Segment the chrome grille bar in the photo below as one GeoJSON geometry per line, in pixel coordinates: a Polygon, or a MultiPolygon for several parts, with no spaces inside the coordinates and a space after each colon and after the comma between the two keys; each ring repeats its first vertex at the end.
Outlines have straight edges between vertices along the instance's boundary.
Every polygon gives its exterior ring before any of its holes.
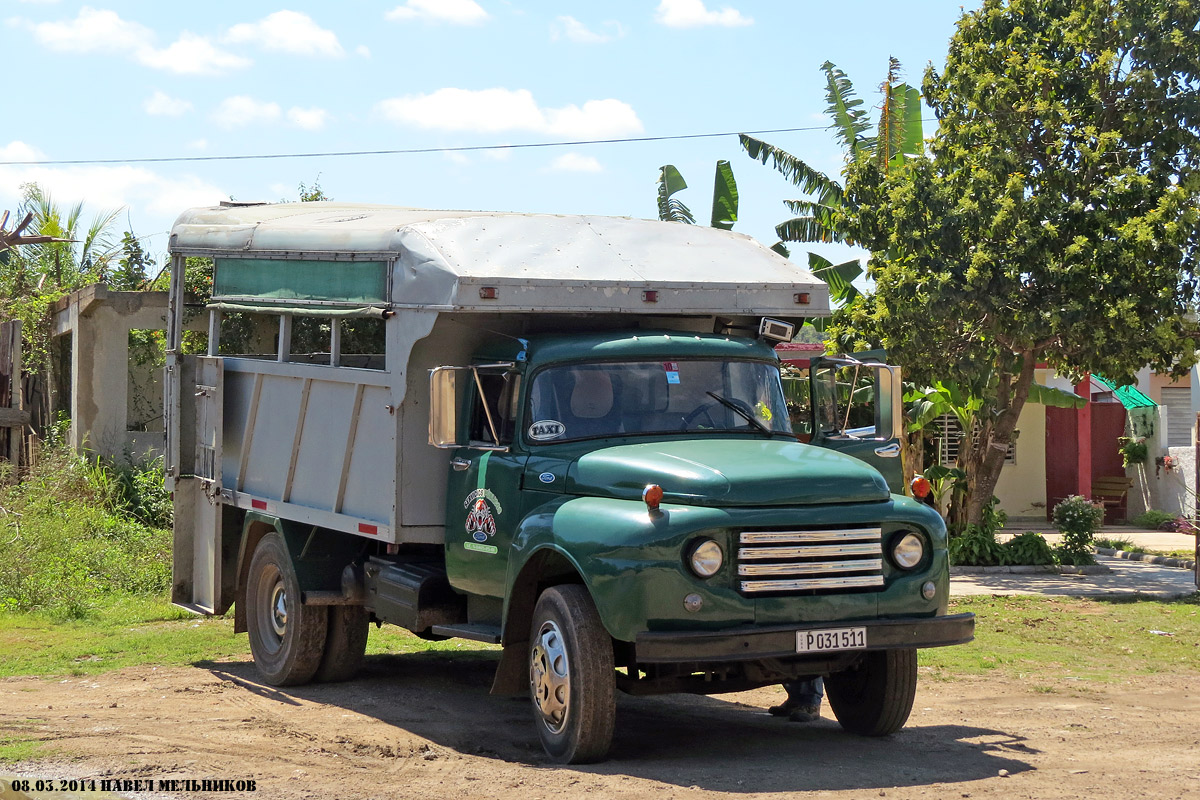
{"type": "Polygon", "coordinates": [[[740,564],[737,573],[741,576],[800,575],[810,575],[826,573],[841,573],[871,571],[879,572],[882,568],[882,559],[861,559],[857,560],[789,563],[765,564],[740,564]]]}
{"type": "Polygon", "coordinates": [[[784,580],[741,581],[740,585],[741,591],[746,593],[763,592],[798,591],[824,589],[865,588],[885,585],[883,575],[864,575],[860,576],[830,577],[784,580]]]}
{"type": "Polygon", "coordinates": [[[875,543],[819,545],[788,547],[743,547],[738,550],[738,559],[772,559],[864,555],[882,555],[881,543],[875,543]]]}
{"type": "Polygon", "coordinates": [[[737,531],[737,563],[738,585],[742,594],[769,593],[831,592],[882,588],[885,584],[883,573],[883,532],[881,527],[867,525],[824,530],[812,529],[737,531]]]}
{"type": "Polygon", "coordinates": [[[791,543],[859,541],[867,540],[880,541],[883,533],[880,528],[858,528],[856,529],[826,530],[766,531],[741,531],[739,537],[739,542],[743,544],[780,544],[791,543]]]}

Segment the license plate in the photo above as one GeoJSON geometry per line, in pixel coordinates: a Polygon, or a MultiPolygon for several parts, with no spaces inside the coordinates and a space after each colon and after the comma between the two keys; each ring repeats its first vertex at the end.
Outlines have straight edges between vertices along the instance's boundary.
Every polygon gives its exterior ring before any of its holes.
{"type": "Polygon", "coordinates": [[[801,653],[862,649],[866,649],[866,627],[854,627],[850,628],[806,630],[796,632],[796,652],[801,653]]]}

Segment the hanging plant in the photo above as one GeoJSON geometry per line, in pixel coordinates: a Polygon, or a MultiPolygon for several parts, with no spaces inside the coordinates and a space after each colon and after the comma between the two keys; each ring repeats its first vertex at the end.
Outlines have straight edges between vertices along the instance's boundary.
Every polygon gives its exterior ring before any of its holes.
{"type": "Polygon", "coordinates": [[[1118,439],[1119,445],[1119,451],[1122,455],[1124,468],[1134,464],[1142,464],[1146,463],[1148,456],[1148,449],[1143,437],[1134,438],[1126,437],[1122,437],[1118,439]]]}

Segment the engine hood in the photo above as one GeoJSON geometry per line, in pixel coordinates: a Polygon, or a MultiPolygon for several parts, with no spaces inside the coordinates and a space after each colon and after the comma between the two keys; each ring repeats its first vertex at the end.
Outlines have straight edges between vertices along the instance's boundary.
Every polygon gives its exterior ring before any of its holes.
{"type": "Polygon", "coordinates": [[[577,458],[568,468],[564,490],[572,494],[638,499],[647,484],[658,484],[664,489],[664,502],[708,506],[772,506],[884,501],[890,496],[886,482],[875,469],[853,457],[790,440],[714,438],[655,442],[616,446],[591,452],[577,458]]]}

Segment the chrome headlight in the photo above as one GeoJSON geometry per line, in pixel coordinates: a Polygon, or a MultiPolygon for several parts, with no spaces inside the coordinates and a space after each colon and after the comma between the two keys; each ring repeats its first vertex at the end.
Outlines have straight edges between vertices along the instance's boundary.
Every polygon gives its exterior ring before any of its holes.
{"type": "Polygon", "coordinates": [[[895,564],[903,569],[910,570],[917,566],[923,560],[925,547],[923,538],[915,533],[910,532],[899,538],[892,548],[892,558],[895,564]]]}
{"type": "Polygon", "coordinates": [[[689,560],[689,566],[696,575],[702,578],[709,578],[718,572],[723,564],[723,552],[718,543],[708,538],[692,548],[689,560]]]}

